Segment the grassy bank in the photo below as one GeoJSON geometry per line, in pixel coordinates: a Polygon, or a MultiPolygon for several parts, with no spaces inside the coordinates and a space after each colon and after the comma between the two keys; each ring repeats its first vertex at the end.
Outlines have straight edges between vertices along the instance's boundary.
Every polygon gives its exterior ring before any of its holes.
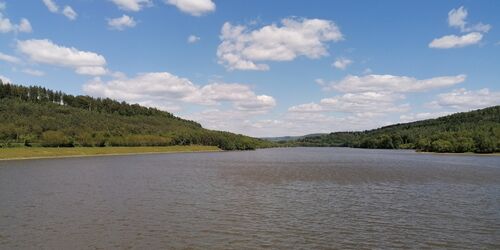
{"type": "Polygon", "coordinates": [[[62,148],[33,147],[5,148],[0,148],[0,160],[19,159],[53,158],[66,157],[88,156],[103,155],[117,155],[134,154],[157,153],[191,152],[221,151],[218,147],[212,146],[190,145],[188,146],[176,146],[154,147],[84,147],[62,148]]]}

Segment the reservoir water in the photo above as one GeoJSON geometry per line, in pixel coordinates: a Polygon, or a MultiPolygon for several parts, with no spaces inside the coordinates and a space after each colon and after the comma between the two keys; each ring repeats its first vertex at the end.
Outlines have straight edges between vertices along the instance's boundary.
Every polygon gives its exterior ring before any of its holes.
{"type": "Polygon", "coordinates": [[[284,148],[239,152],[163,154],[10,161],[0,161],[0,249],[302,249],[415,249],[427,248],[466,249],[500,249],[500,156],[445,155],[425,154],[409,151],[349,149],[345,148],[284,148]]]}

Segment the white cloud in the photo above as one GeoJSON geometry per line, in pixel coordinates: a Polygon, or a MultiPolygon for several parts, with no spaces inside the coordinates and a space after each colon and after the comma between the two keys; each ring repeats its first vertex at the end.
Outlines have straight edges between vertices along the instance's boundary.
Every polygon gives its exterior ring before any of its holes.
{"type": "Polygon", "coordinates": [[[287,110],[291,112],[306,113],[323,112],[327,110],[322,106],[318,104],[314,103],[305,103],[307,104],[302,104],[290,107],[290,108],[287,110]]]}
{"type": "Polygon", "coordinates": [[[326,109],[340,112],[357,113],[369,113],[373,114],[401,112],[406,112],[409,108],[408,104],[399,105],[395,104],[396,101],[404,99],[404,96],[397,94],[378,92],[363,92],[361,93],[349,93],[339,96],[331,98],[325,98],[320,101],[321,105],[326,109]]]}
{"type": "Polygon", "coordinates": [[[0,13],[0,32],[2,33],[6,33],[11,32],[15,30],[15,25],[11,23],[10,19],[3,17],[3,15],[4,14],[0,13]]]}
{"type": "Polygon", "coordinates": [[[421,113],[415,113],[405,114],[400,116],[400,122],[407,123],[405,122],[410,122],[423,120],[436,118],[444,116],[451,114],[451,112],[423,112],[421,113]]]}
{"type": "Polygon", "coordinates": [[[22,72],[33,76],[42,76],[46,74],[43,71],[31,69],[25,68],[27,69],[23,69],[22,72]]]}
{"type": "Polygon", "coordinates": [[[55,13],[59,13],[63,15],[69,19],[70,20],[74,20],[76,19],[78,15],[71,6],[66,5],[60,12],[60,10],[59,6],[52,0],[42,0],[50,12],[55,13]]]}
{"type": "Polygon", "coordinates": [[[108,26],[112,29],[120,30],[124,30],[126,28],[131,28],[136,26],[136,21],[132,18],[134,17],[129,17],[128,15],[124,15],[121,17],[112,19],[108,19],[108,26]]]}
{"type": "Polygon", "coordinates": [[[248,85],[233,83],[213,83],[202,86],[197,85],[193,83],[188,79],[176,76],[167,72],[153,72],[151,73],[144,73],[132,78],[125,78],[115,79],[105,82],[98,78],[85,84],[84,90],[87,94],[138,103],[148,102],[149,105],[158,107],[167,106],[180,102],[193,104],[206,105],[219,105],[224,102],[231,103],[235,109],[240,111],[259,112],[266,111],[272,108],[276,105],[274,98],[266,95],[257,95],[248,85]]]}
{"type": "Polygon", "coordinates": [[[370,74],[372,75],[358,76],[348,75],[337,83],[332,84],[332,88],[342,92],[394,92],[398,93],[423,91],[432,89],[451,86],[465,81],[467,75],[445,76],[420,80],[412,77],[405,76],[383,75],[378,75],[370,74]]]}
{"type": "Polygon", "coordinates": [[[250,115],[245,112],[240,112],[236,110],[229,110],[209,109],[199,112],[190,114],[183,117],[188,119],[198,121],[205,127],[211,129],[230,131],[258,137],[301,135],[316,133],[329,133],[333,131],[348,131],[369,129],[387,124],[387,121],[381,119],[373,121],[371,117],[360,115],[338,116],[333,116],[322,113],[308,113],[290,112],[270,118],[258,114],[250,115]],[[231,120],[226,118],[231,116],[231,120]],[[366,121],[370,118],[370,122],[366,121]]]}
{"type": "MultiPolygon", "coordinates": [[[[288,118],[294,117],[294,122],[306,128],[303,133],[329,132],[334,131],[364,129],[373,128],[377,126],[386,125],[390,123],[386,118],[397,114],[401,114],[400,120],[410,120],[424,115],[405,115],[411,108],[410,104],[405,102],[406,98],[405,93],[409,93],[429,90],[442,87],[452,86],[464,81],[466,77],[465,75],[449,76],[438,77],[420,80],[412,77],[387,75],[377,75],[355,76],[349,75],[338,82],[334,83],[329,87],[344,93],[344,94],[322,99],[318,102],[307,103],[293,106],[288,109],[288,118]],[[317,119],[317,124],[308,122],[307,119],[317,119]]],[[[290,127],[295,129],[300,130],[294,125],[290,127]]],[[[324,86],[324,81],[320,81],[324,86]]]]}
{"type": "Polygon", "coordinates": [[[93,52],[81,51],[75,48],[56,45],[52,41],[45,39],[41,40],[31,39],[32,40],[18,41],[17,44],[17,49],[21,52],[28,56],[31,60],[35,62],[72,68],[79,74],[85,74],[94,75],[101,70],[101,73],[106,73],[102,71],[106,65],[106,61],[103,56],[93,52]]]}
{"type": "Polygon", "coordinates": [[[28,20],[24,18],[22,18],[18,27],[19,32],[29,33],[32,32],[32,27],[29,21],[30,20],[28,20]]]}
{"type": "Polygon", "coordinates": [[[233,103],[235,108],[239,110],[256,111],[261,111],[273,108],[276,104],[274,98],[266,95],[256,95],[248,85],[232,83],[231,84],[225,83],[212,83],[199,88],[183,100],[194,103],[210,105],[216,104],[224,101],[233,103]]]}
{"type": "Polygon", "coordinates": [[[326,84],[325,80],[321,78],[318,78],[313,81],[320,86],[325,86],[326,84]]]}
{"type": "Polygon", "coordinates": [[[295,18],[286,18],[281,21],[281,26],[274,24],[263,27],[259,29],[251,30],[248,27],[240,25],[233,25],[227,22],[222,27],[220,37],[222,41],[218,48],[217,53],[219,63],[225,65],[228,70],[269,70],[269,65],[260,62],[271,61],[290,61],[299,56],[305,56],[312,59],[319,58],[328,55],[327,46],[327,42],[334,42],[342,40],[343,36],[336,24],[330,20],[295,18]]]}
{"type": "Polygon", "coordinates": [[[487,24],[479,23],[471,26],[467,25],[467,21],[466,21],[468,14],[467,10],[462,6],[457,9],[452,9],[448,14],[448,23],[450,27],[457,28],[462,32],[467,34],[459,36],[457,35],[448,35],[440,37],[435,39],[428,44],[429,48],[446,49],[455,48],[459,48],[479,43],[483,37],[483,33],[487,33],[491,29],[491,25],[487,24]]]}
{"type": "Polygon", "coordinates": [[[4,83],[11,83],[11,80],[8,78],[2,75],[0,75],[0,80],[4,83]]]}
{"type": "Polygon", "coordinates": [[[229,131],[242,134],[249,135],[258,136],[259,134],[254,133],[252,125],[255,125],[254,117],[259,116],[259,114],[250,114],[247,112],[235,110],[222,110],[214,108],[210,108],[199,112],[192,113],[184,116],[183,117],[187,119],[196,121],[200,123],[203,127],[216,130],[229,131]]]}
{"type": "Polygon", "coordinates": [[[434,39],[429,45],[430,48],[446,49],[453,48],[459,48],[479,43],[482,40],[483,36],[481,33],[477,32],[474,32],[460,36],[452,35],[442,36],[444,37],[434,39]]]}
{"type": "Polygon", "coordinates": [[[464,88],[460,88],[448,93],[443,93],[438,95],[436,100],[430,103],[429,102],[429,106],[439,108],[452,108],[465,111],[467,110],[483,108],[500,104],[500,92],[490,91],[487,87],[479,90],[467,90],[464,88]]]}
{"type": "Polygon", "coordinates": [[[339,69],[344,70],[351,64],[352,64],[352,60],[345,58],[337,58],[335,62],[332,64],[335,68],[339,69]]]}
{"type": "Polygon", "coordinates": [[[136,12],[141,10],[143,8],[152,5],[152,1],[150,0],[110,0],[114,3],[121,9],[128,11],[134,11],[136,12]]]}
{"type": "Polygon", "coordinates": [[[216,7],[215,3],[211,0],[165,0],[165,3],[176,6],[177,8],[183,12],[187,13],[194,16],[200,16],[207,13],[215,11],[216,7]]]}
{"type": "Polygon", "coordinates": [[[200,37],[194,35],[190,35],[187,40],[188,43],[195,43],[199,41],[200,39],[200,37]]]}
{"type": "Polygon", "coordinates": [[[28,33],[32,32],[32,28],[30,23],[28,19],[24,18],[22,18],[19,24],[16,24],[12,23],[10,19],[4,16],[4,15],[1,11],[5,10],[6,8],[5,2],[0,5],[0,33],[19,32],[28,33]]]}
{"type": "MultiPolygon", "coordinates": [[[[404,102],[406,99],[405,93],[419,92],[442,87],[447,87],[465,81],[466,75],[448,76],[438,77],[420,80],[412,77],[387,75],[377,75],[355,76],[350,75],[337,82],[332,83],[330,88],[345,93],[343,94],[321,99],[319,102],[312,102],[293,106],[288,109],[288,122],[292,116],[294,118],[291,129],[299,131],[301,130],[295,125],[299,124],[305,128],[302,133],[331,132],[331,131],[365,129],[388,124],[390,123],[386,118],[398,114],[402,114],[408,112],[411,107],[409,103],[404,102]],[[317,119],[317,124],[307,121],[307,119],[317,119]],[[335,124],[339,122],[343,124],[335,124]]],[[[322,86],[326,85],[325,81],[321,79],[319,82],[322,86]]],[[[402,117],[409,120],[412,117],[402,117]]]]}
{"type": "Polygon", "coordinates": [[[18,58],[10,55],[5,54],[0,52],[0,60],[5,61],[11,63],[19,63],[22,61],[18,58]]]}
{"type": "Polygon", "coordinates": [[[78,15],[72,8],[73,7],[67,6],[65,6],[62,12],[63,15],[67,17],[67,18],[71,20],[75,20],[76,19],[78,15]]]}
{"type": "Polygon", "coordinates": [[[491,29],[491,25],[487,24],[479,23],[475,25],[471,26],[467,26],[467,22],[466,19],[468,15],[468,13],[466,9],[462,6],[460,8],[456,9],[452,9],[448,14],[448,23],[450,27],[452,27],[459,28],[461,32],[474,32],[474,31],[486,33],[487,32],[491,29]]]}
{"type": "Polygon", "coordinates": [[[462,31],[465,27],[466,22],[465,19],[466,19],[468,14],[466,9],[462,6],[458,9],[452,9],[448,14],[448,20],[449,26],[454,27],[460,28],[462,31]]]}
{"type": "Polygon", "coordinates": [[[50,12],[57,13],[59,11],[59,7],[58,6],[53,0],[43,0],[43,2],[46,6],[50,12]]]}
{"type": "Polygon", "coordinates": [[[101,66],[82,66],[77,68],[76,69],[75,71],[77,74],[94,76],[99,76],[107,74],[108,72],[106,68],[101,66]]]}
{"type": "Polygon", "coordinates": [[[166,100],[179,100],[188,97],[192,92],[196,91],[197,87],[192,82],[185,78],[178,77],[167,72],[160,72],[156,73],[147,73],[141,74],[134,78],[116,79],[106,82],[99,79],[95,79],[84,86],[84,91],[89,94],[97,96],[107,97],[115,99],[136,102],[146,100],[156,100],[159,102],[166,100]]]}
{"type": "Polygon", "coordinates": [[[365,92],[361,93],[349,93],[335,97],[322,99],[319,104],[315,103],[310,103],[293,106],[288,109],[289,112],[304,113],[331,112],[329,111],[360,114],[365,114],[363,115],[371,114],[372,116],[377,115],[391,113],[406,112],[409,108],[409,104],[396,104],[397,101],[404,99],[404,96],[396,94],[376,92],[365,92]]]}

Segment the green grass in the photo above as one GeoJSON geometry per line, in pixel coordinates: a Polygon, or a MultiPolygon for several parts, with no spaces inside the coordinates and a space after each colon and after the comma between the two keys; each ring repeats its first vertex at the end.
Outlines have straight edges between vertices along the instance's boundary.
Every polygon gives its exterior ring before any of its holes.
{"type": "Polygon", "coordinates": [[[187,146],[175,146],[153,147],[84,147],[62,148],[33,147],[5,148],[0,148],[0,160],[15,159],[51,158],[87,156],[104,155],[115,155],[157,153],[193,152],[217,151],[221,151],[218,147],[212,146],[191,145],[187,146]]]}

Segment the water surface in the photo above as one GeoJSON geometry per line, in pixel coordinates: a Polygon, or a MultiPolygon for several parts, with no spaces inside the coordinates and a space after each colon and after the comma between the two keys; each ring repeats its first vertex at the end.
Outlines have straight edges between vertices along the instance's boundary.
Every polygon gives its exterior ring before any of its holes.
{"type": "Polygon", "coordinates": [[[0,161],[0,249],[130,249],[259,249],[263,248],[298,249],[440,248],[457,249],[500,249],[500,157],[420,154],[411,151],[371,150],[339,148],[290,148],[237,152],[144,155],[12,161],[0,161]]]}

